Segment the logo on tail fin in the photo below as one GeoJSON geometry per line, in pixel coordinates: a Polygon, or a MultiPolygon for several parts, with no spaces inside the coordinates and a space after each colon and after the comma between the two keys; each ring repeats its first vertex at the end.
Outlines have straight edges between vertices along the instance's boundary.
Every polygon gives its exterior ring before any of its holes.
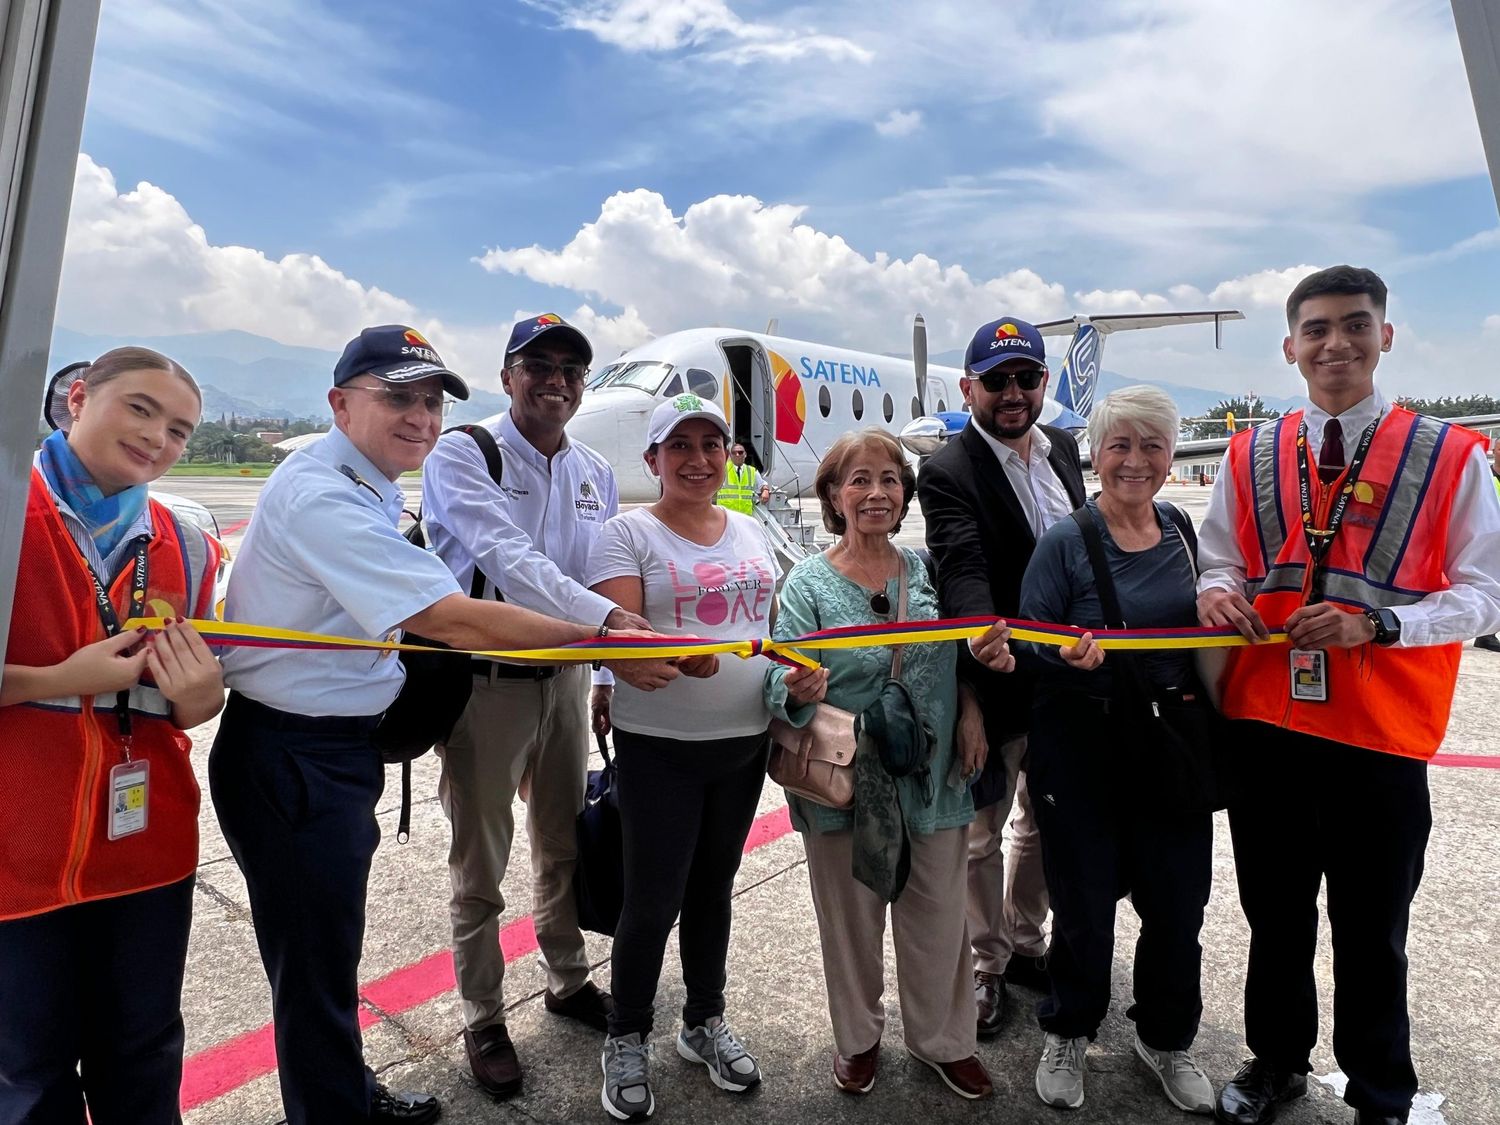
{"type": "Polygon", "coordinates": [[[1086,419],[1093,408],[1102,352],[1102,337],[1090,323],[1079,326],[1072,340],[1064,361],[1056,399],[1059,405],[1086,419]]]}

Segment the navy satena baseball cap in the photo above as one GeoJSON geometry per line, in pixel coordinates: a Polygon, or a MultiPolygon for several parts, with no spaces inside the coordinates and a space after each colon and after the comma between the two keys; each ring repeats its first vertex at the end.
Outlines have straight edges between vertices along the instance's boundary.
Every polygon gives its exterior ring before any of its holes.
{"type": "Polygon", "coordinates": [[[587,339],[581,331],[566,322],[558,314],[547,313],[517,322],[514,326],[505,350],[507,357],[525,348],[544,334],[551,333],[548,342],[566,346],[570,344],[587,365],[592,362],[592,348],[587,339]]]}
{"type": "Polygon", "coordinates": [[[976,331],[967,351],[966,366],[969,372],[976,375],[981,374],[1007,360],[1019,357],[1034,361],[1035,365],[1046,369],[1043,337],[1031,323],[1011,317],[1006,317],[985,324],[976,331]]]}
{"type": "Polygon", "coordinates": [[[398,385],[433,376],[441,376],[443,389],[454,398],[466,401],[470,394],[467,383],[456,373],[447,368],[428,340],[418,330],[402,325],[384,325],[366,328],[347,344],[334,369],[333,386],[340,386],[361,374],[369,374],[387,383],[398,385]]]}

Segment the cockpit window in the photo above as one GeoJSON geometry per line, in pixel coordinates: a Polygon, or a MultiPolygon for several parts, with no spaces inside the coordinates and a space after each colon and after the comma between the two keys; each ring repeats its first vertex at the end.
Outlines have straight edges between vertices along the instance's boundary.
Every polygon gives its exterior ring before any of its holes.
{"type": "Polygon", "coordinates": [[[653,395],[657,394],[672,371],[671,365],[659,362],[640,361],[613,365],[607,380],[602,379],[592,386],[596,388],[609,387],[629,387],[653,395]]]}
{"type": "Polygon", "coordinates": [[[686,374],[688,391],[702,398],[716,401],[718,397],[719,387],[718,381],[713,374],[706,370],[699,368],[690,368],[686,374]]]}
{"type": "Polygon", "coordinates": [[[627,365],[617,363],[608,365],[590,376],[585,385],[587,389],[595,389],[606,384],[627,365]]]}
{"type": "Polygon", "coordinates": [[[668,397],[674,397],[681,394],[683,391],[682,379],[680,374],[673,374],[669,381],[666,383],[661,393],[668,397]]]}

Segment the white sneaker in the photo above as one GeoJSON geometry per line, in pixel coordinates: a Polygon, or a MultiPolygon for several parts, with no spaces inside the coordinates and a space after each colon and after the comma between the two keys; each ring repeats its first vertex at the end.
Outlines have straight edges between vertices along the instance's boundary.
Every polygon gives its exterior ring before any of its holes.
{"type": "Polygon", "coordinates": [[[1084,1058],[1088,1043],[1087,1037],[1064,1039],[1054,1033],[1046,1033],[1043,1053],[1036,1072],[1036,1090],[1042,1102],[1057,1107],[1075,1109],[1081,1107],[1084,1101],[1083,1077],[1084,1073],[1084,1058]]]}
{"type": "Polygon", "coordinates": [[[1135,1041],[1135,1052],[1156,1074],[1169,1101],[1181,1110],[1192,1113],[1208,1114],[1214,1111],[1214,1092],[1209,1078],[1186,1050],[1170,1051],[1158,1051],[1144,1044],[1137,1034],[1135,1041]]]}

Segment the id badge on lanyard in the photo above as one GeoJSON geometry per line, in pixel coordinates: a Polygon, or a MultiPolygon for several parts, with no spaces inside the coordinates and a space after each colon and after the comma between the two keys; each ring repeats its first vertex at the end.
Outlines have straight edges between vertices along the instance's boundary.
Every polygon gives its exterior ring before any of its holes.
{"type": "MultiPolygon", "coordinates": [[[[1323,599],[1322,582],[1324,563],[1343,521],[1350,498],[1354,495],[1363,464],[1380,421],[1378,417],[1363,432],[1345,472],[1325,528],[1314,528],[1311,479],[1305,418],[1299,425],[1297,439],[1297,455],[1302,528],[1310,558],[1305,593],[1307,604],[1315,604],[1323,599]]],[[[1329,693],[1327,652],[1323,650],[1307,650],[1294,648],[1289,651],[1289,693],[1292,700],[1298,702],[1327,702],[1329,693]]]]}
{"type": "MultiPolygon", "coordinates": [[[[149,808],[149,762],[132,759],[132,722],[129,707],[129,690],[117,693],[115,709],[124,760],[110,769],[108,822],[106,836],[112,841],[143,832],[147,828],[149,808]]],[[[136,538],[131,587],[132,613],[144,602],[148,578],[147,551],[149,536],[136,538]]],[[[120,623],[107,589],[90,565],[89,572],[93,582],[97,611],[107,636],[114,637],[121,632],[120,623]]]]}

